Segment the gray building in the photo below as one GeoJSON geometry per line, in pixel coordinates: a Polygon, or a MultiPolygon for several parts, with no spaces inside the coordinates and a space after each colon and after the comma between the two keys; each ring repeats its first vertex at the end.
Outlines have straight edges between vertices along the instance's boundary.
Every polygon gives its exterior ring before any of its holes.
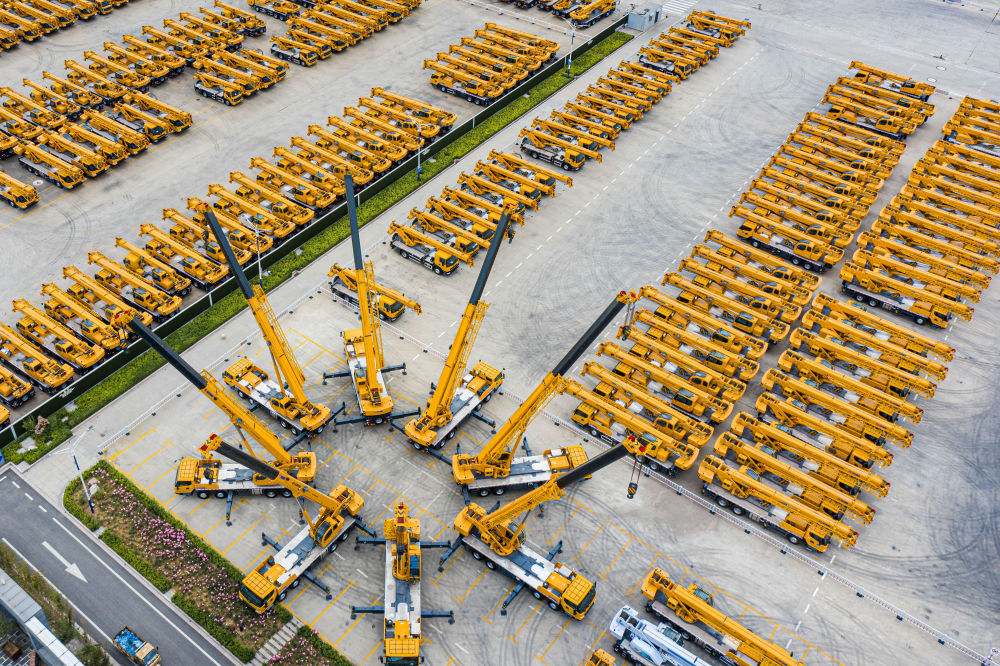
{"type": "MultiPolygon", "coordinates": [[[[0,568],[0,612],[13,619],[20,628],[20,633],[30,644],[30,648],[23,649],[21,654],[14,656],[0,649],[0,661],[0,666],[24,666],[31,663],[32,650],[37,653],[37,657],[42,663],[53,666],[82,666],[82,664],[70,650],[51,633],[46,617],[40,605],[9,577],[4,571],[0,568]]],[[[0,636],[0,648],[8,643],[10,636],[0,636]]]]}

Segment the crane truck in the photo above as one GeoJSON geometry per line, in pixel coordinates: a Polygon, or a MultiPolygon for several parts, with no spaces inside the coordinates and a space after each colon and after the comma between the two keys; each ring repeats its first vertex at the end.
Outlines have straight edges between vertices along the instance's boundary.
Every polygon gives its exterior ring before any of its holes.
{"type": "Polygon", "coordinates": [[[0,358],[12,369],[24,373],[35,387],[47,394],[54,395],[73,379],[73,369],[69,364],[55,362],[9,326],[0,323],[0,358]]]}
{"type": "Polygon", "coordinates": [[[824,512],[813,509],[798,500],[785,495],[762,481],[757,473],[745,466],[738,468],[731,467],[723,460],[711,454],[701,461],[698,474],[703,483],[701,492],[722,508],[729,508],[736,516],[744,516],[764,529],[774,531],[794,545],[802,543],[808,550],[822,553],[835,541],[846,547],[855,546],[859,532],[824,512]]]}
{"type": "Polygon", "coordinates": [[[934,258],[950,262],[959,267],[995,274],[1000,270],[1000,261],[980,252],[979,246],[973,244],[967,245],[963,243],[956,244],[953,240],[943,237],[937,237],[916,228],[896,224],[890,220],[876,220],[872,225],[870,235],[884,241],[907,246],[934,258]]]}
{"type": "Polygon", "coordinates": [[[127,88],[139,90],[145,92],[153,82],[149,76],[138,71],[134,67],[114,61],[98,53],[89,50],[84,52],[84,59],[90,62],[89,69],[96,74],[127,88]]]}
{"type": "Polygon", "coordinates": [[[126,49],[147,59],[151,62],[166,69],[168,77],[175,77],[182,73],[187,65],[186,59],[166,49],[134,36],[126,34],[122,36],[122,41],[127,44],[126,49]]]}
{"type": "MultiPolygon", "coordinates": [[[[310,161],[317,167],[334,174],[339,179],[338,188],[343,186],[343,177],[349,173],[355,182],[357,191],[373,180],[375,176],[374,172],[366,168],[359,163],[347,159],[335,150],[327,150],[304,138],[297,136],[293,136],[290,141],[291,145],[299,150],[296,157],[310,161]]],[[[284,165],[287,161],[282,161],[278,163],[284,165]]]]}
{"type": "Polygon", "coordinates": [[[815,510],[822,511],[838,521],[846,515],[864,524],[870,524],[875,516],[876,510],[858,497],[842,491],[775,457],[771,453],[746,444],[728,431],[717,439],[712,452],[720,458],[733,461],[758,475],[762,483],[778,487],[781,491],[815,510]]]}
{"type": "MultiPolygon", "coordinates": [[[[630,454],[637,457],[627,494],[631,499],[638,489],[635,473],[644,464],[645,454],[652,453],[645,444],[630,438],[574,468],[551,478],[524,495],[490,512],[472,501],[456,516],[453,525],[459,535],[441,558],[438,571],[443,571],[446,560],[463,546],[477,560],[484,560],[488,569],[498,569],[515,580],[516,584],[501,604],[502,612],[526,586],[536,599],[545,603],[553,610],[562,612],[577,620],[582,620],[592,607],[596,596],[596,584],[563,564],[551,561],[561,550],[562,541],[545,556],[526,546],[523,523],[515,522],[515,518],[547,502],[563,498],[567,486],[587,477],[630,454]]],[[[622,306],[617,300],[605,312],[616,310],[622,306]]]]}
{"type": "Polygon", "coordinates": [[[160,322],[167,320],[178,312],[182,301],[181,297],[168,295],[147,281],[132,274],[119,264],[111,260],[99,251],[90,251],[88,255],[88,263],[97,265],[101,268],[95,275],[96,281],[112,291],[136,309],[149,313],[155,321],[160,322]]]}
{"type": "Polygon", "coordinates": [[[185,22],[185,26],[194,31],[204,35],[224,45],[227,50],[237,50],[243,43],[244,39],[244,35],[238,32],[228,30],[198,16],[187,12],[181,12],[177,15],[180,20],[185,22]]]}
{"type": "Polygon", "coordinates": [[[115,141],[127,151],[129,155],[136,155],[146,150],[150,145],[150,140],[143,132],[134,130],[110,118],[102,113],[94,111],[89,111],[82,114],[79,123],[81,127],[111,141],[115,141]]]}
{"type": "Polygon", "coordinates": [[[337,196],[309,179],[299,177],[293,172],[284,170],[259,157],[253,157],[250,161],[250,166],[260,170],[256,175],[256,180],[269,190],[279,194],[295,204],[311,210],[315,214],[323,215],[336,202],[337,196]]]}
{"type": "MultiPolygon", "coordinates": [[[[420,314],[422,310],[419,303],[407,297],[402,293],[378,283],[368,285],[370,289],[379,295],[377,302],[378,317],[384,321],[394,321],[401,317],[407,307],[420,314]]],[[[335,264],[330,268],[328,275],[333,279],[329,282],[331,294],[334,300],[338,300],[350,304],[354,309],[359,309],[358,286],[354,271],[335,264]]]]}
{"type": "MultiPolygon", "coordinates": [[[[43,283],[41,294],[50,298],[44,304],[44,311],[51,317],[93,343],[100,346],[109,354],[124,348],[128,341],[129,333],[124,327],[114,325],[95,311],[93,303],[88,299],[81,299],[69,293],[52,283],[43,283]]],[[[115,311],[111,308],[102,312],[115,311]]]]}
{"type": "MultiPolygon", "coordinates": [[[[261,206],[251,200],[237,194],[218,183],[208,185],[208,193],[216,196],[217,200],[212,203],[212,208],[223,211],[245,223],[252,223],[252,227],[259,233],[263,232],[272,237],[274,244],[280,244],[297,229],[293,222],[277,218],[261,206]]],[[[240,264],[246,265],[241,259],[240,264]]]]}
{"type": "Polygon", "coordinates": [[[74,188],[83,183],[86,178],[84,171],[78,167],[56,156],[55,151],[48,150],[41,144],[19,142],[13,150],[18,157],[19,163],[31,173],[37,176],[47,179],[58,187],[69,190],[74,188]]]}
{"type": "Polygon", "coordinates": [[[129,88],[89,69],[74,60],[65,60],[64,65],[67,70],[67,78],[90,93],[96,95],[101,99],[103,104],[108,105],[116,103],[128,92],[129,88]]]}
{"type": "Polygon", "coordinates": [[[286,338],[261,286],[251,287],[214,213],[206,207],[203,212],[210,228],[225,255],[230,271],[234,276],[268,347],[273,363],[276,380],[271,380],[265,372],[244,357],[232,365],[223,373],[224,382],[237,393],[265,410],[283,426],[298,434],[303,431],[311,435],[321,433],[330,418],[329,406],[312,402],[305,394],[303,372],[286,338]]]}
{"type": "Polygon", "coordinates": [[[10,206],[21,209],[25,209],[38,202],[39,198],[37,190],[31,185],[23,183],[8,174],[4,172],[0,171],[0,198],[7,202],[10,206]]]}
{"type": "Polygon", "coordinates": [[[935,91],[935,86],[925,83],[891,72],[873,67],[859,61],[851,61],[850,69],[857,70],[853,75],[855,79],[868,84],[898,91],[926,102],[935,91]]]}
{"type": "Polygon", "coordinates": [[[27,78],[22,78],[22,84],[30,89],[30,98],[36,102],[43,105],[52,112],[63,116],[68,120],[74,120],[79,117],[82,111],[80,105],[64,96],[52,90],[43,87],[27,78]]]}
{"type": "Polygon", "coordinates": [[[238,171],[229,173],[229,182],[238,185],[235,191],[236,195],[260,207],[277,220],[294,225],[294,227],[303,227],[309,224],[315,217],[314,211],[291,201],[262,183],[238,171]]]}
{"type": "Polygon", "coordinates": [[[191,280],[166,262],[162,261],[146,248],[140,248],[119,237],[116,240],[116,246],[123,248],[127,253],[122,262],[123,266],[135,275],[151,282],[166,293],[172,295],[183,296],[190,292],[191,280]]]}
{"type": "Polygon", "coordinates": [[[383,663],[401,666],[416,666],[421,663],[420,648],[422,640],[422,619],[447,617],[454,624],[454,611],[431,611],[423,608],[421,596],[422,550],[426,548],[447,548],[450,544],[446,542],[422,541],[419,519],[410,517],[408,504],[401,500],[394,506],[393,517],[383,520],[382,537],[357,537],[357,544],[383,545],[385,549],[385,582],[382,606],[351,607],[351,619],[362,613],[383,614],[383,663]]]}
{"type": "Polygon", "coordinates": [[[276,18],[281,21],[286,21],[290,18],[299,15],[303,8],[303,5],[285,0],[248,0],[248,6],[255,11],[276,18]]]}
{"type": "Polygon", "coordinates": [[[275,163],[278,168],[295,176],[305,179],[311,184],[337,197],[343,197],[345,192],[341,174],[346,171],[335,166],[331,167],[329,171],[325,168],[319,166],[299,154],[294,153],[282,146],[274,147],[272,157],[276,158],[275,163]]]}
{"type": "Polygon", "coordinates": [[[762,269],[702,244],[696,244],[689,259],[685,260],[684,265],[702,266],[696,270],[709,270],[713,276],[717,275],[726,278],[735,278],[771,296],[776,297],[788,304],[798,307],[807,305],[813,294],[813,290],[762,269]],[[702,259],[704,264],[695,260],[702,259]]]}
{"type": "Polygon", "coordinates": [[[760,359],[767,350],[767,343],[749,334],[730,326],[721,320],[698,309],[692,308],[676,299],[668,296],[649,284],[640,289],[640,296],[651,300],[659,305],[653,314],[661,325],[697,334],[704,337],[736,354],[755,360],[760,359]]]}
{"type": "Polygon", "coordinates": [[[270,53],[279,59],[288,61],[304,67],[312,67],[319,61],[319,52],[315,47],[287,36],[271,35],[270,53]]]}
{"type": "Polygon", "coordinates": [[[110,167],[102,156],[86,147],[77,143],[63,135],[45,131],[38,137],[36,145],[41,149],[80,169],[87,177],[95,178],[105,172],[110,167]]]}
{"type": "Polygon", "coordinates": [[[157,63],[137,52],[127,49],[110,41],[104,43],[103,47],[109,60],[128,67],[137,73],[149,77],[150,85],[157,86],[165,82],[170,74],[169,68],[165,65],[157,63]]]}
{"type": "Polygon", "coordinates": [[[472,267],[473,263],[472,256],[462,251],[412,227],[404,227],[394,222],[389,225],[387,232],[390,236],[390,246],[403,257],[411,260],[431,270],[438,275],[451,275],[456,271],[460,260],[472,267]]]}
{"type": "MultiPolygon", "coordinates": [[[[246,265],[243,260],[244,256],[262,256],[274,247],[274,238],[264,233],[254,217],[244,214],[237,217],[217,207],[214,212],[222,227],[227,230],[230,242],[233,247],[241,266],[246,265]]],[[[208,204],[196,197],[189,197],[185,205],[193,213],[190,219],[196,225],[200,225],[205,248],[213,248],[210,255],[213,260],[226,261],[220,247],[212,240],[209,234],[207,220],[202,212],[208,204]],[[218,256],[214,253],[218,247],[218,256]]],[[[170,219],[179,220],[179,214],[172,214],[170,219]]],[[[165,214],[174,209],[164,209],[165,214]]]]}
{"type": "Polygon", "coordinates": [[[820,280],[818,276],[792,265],[767,253],[746,244],[739,239],[727,235],[720,231],[713,229],[706,233],[703,242],[717,245],[715,253],[735,262],[761,270],[769,274],[773,279],[786,281],[804,289],[811,294],[818,288],[820,280]]]}
{"type": "Polygon", "coordinates": [[[12,11],[5,9],[0,9],[0,23],[9,28],[15,30],[20,39],[26,42],[31,42],[38,39],[42,36],[42,32],[41,28],[37,22],[26,18],[12,11]]]}
{"type": "MultiPolygon", "coordinates": [[[[489,305],[481,299],[501,243],[491,243],[463,314],[438,381],[433,387],[432,394],[421,414],[407,423],[403,429],[409,443],[416,448],[439,448],[448,440],[454,437],[460,425],[470,416],[480,417],[479,410],[499,390],[504,378],[503,371],[481,361],[466,373],[468,360],[489,305]]],[[[498,230],[501,238],[506,232],[510,218],[505,214],[500,221],[498,230]]]]}
{"type": "MultiPolygon", "coordinates": [[[[411,227],[426,234],[430,237],[435,237],[446,243],[471,256],[475,256],[483,246],[489,246],[489,241],[472,232],[472,225],[460,225],[443,219],[426,211],[412,209],[408,215],[411,222],[411,227]]],[[[486,235],[492,236],[492,231],[487,230],[486,235]]]]}
{"type": "Polygon", "coordinates": [[[349,375],[354,387],[360,414],[355,417],[337,420],[336,424],[360,422],[370,426],[402,417],[405,413],[393,412],[394,401],[388,389],[384,374],[396,370],[405,370],[405,364],[386,367],[377,306],[379,294],[372,286],[375,282],[373,264],[363,261],[355,207],[352,181],[349,174],[345,179],[348,212],[355,265],[353,277],[357,288],[361,328],[341,331],[348,367],[344,370],[336,370],[323,375],[324,385],[327,379],[349,375]]]}
{"type": "MultiPolygon", "coordinates": [[[[156,249],[163,257],[168,257],[175,246],[187,248],[185,255],[201,263],[192,265],[197,266],[205,273],[198,278],[204,280],[209,284],[207,277],[215,277],[221,270],[224,274],[225,266],[211,266],[212,262],[225,263],[225,257],[221,248],[208,231],[203,214],[196,220],[172,208],[162,209],[162,220],[172,223],[167,236],[159,228],[151,224],[140,226],[140,233],[154,238],[155,242],[149,244],[149,249],[156,249]]],[[[245,266],[254,256],[252,250],[237,248],[233,249],[241,266],[245,266]]],[[[188,203],[189,207],[194,199],[203,204],[197,197],[190,197],[188,203]]]]}
{"type": "Polygon", "coordinates": [[[982,290],[989,286],[991,278],[987,271],[967,266],[956,256],[948,257],[906,244],[901,240],[883,237],[867,231],[860,234],[857,241],[858,247],[878,256],[892,259],[929,273],[934,276],[961,283],[982,290]]]}
{"type": "Polygon", "coordinates": [[[752,663],[770,666],[805,666],[805,662],[796,659],[786,650],[752,631],[716,608],[713,595],[694,583],[685,588],[672,581],[666,571],[655,567],[642,581],[641,592],[647,599],[646,609],[680,634],[686,640],[705,650],[711,656],[729,664],[747,664],[752,663]]]}
{"type": "Polygon", "coordinates": [[[74,372],[82,376],[105,358],[105,352],[102,347],[80,339],[67,327],[56,321],[24,299],[15,299],[13,303],[13,310],[23,315],[16,323],[16,329],[24,337],[40,348],[71,366],[74,372]]]}
{"type": "Polygon", "coordinates": [[[843,250],[818,240],[811,235],[796,228],[772,221],[757,214],[743,205],[734,205],[729,214],[730,218],[735,215],[743,219],[737,231],[737,236],[745,240],[754,248],[762,248],[771,253],[789,261],[795,266],[801,266],[805,269],[823,273],[840,261],[843,257],[843,250]]]}
{"type": "Polygon", "coordinates": [[[104,103],[104,99],[100,96],[89,91],[78,83],[67,79],[56,76],[46,71],[42,71],[42,78],[51,82],[50,89],[57,94],[62,96],[84,109],[98,108],[104,103]]]}
{"type": "Polygon", "coordinates": [[[266,558],[243,578],[238,591],[239,598],[258,614],[264,613],[276,603],[284,601],[289,591],[297,587],[304,578],[326,593],[327,600],[332,600],[330,589],[310,572],[311,568],[345,541],[353,527],[357,526],[373,536],[373,532],[366,527],[358,515],[364,506],[364,500],[361,495],[344,485],[335,486],[328,495],[319,491],[294,476],[256,458],[216,437],[210,441],[209,446],[231,460],[251,470],[262,478],[274,482],[290,492],[299,502],[301,514],[308,525],[282,546],[262,533],[262,545],[270,546],[278,552],[266,558]],[[314,520],[302,502],[303,497],[321,507],[314,520]]]}
{"type": "Polygon", "coordinates": [[[371,89],[371,96],[378,99],[379,104],[404,113],[422,123],[439,126],[439,136],[447,133],[458,119],[457,114],[432,106],[421,101],[390,92],[382,88],[376,87],[371,89]]]}
{"type": "Polygon", "coordinates": [[[791,429],[779,423],[768,423],[741,411],[730,425],[729,440],[734,439],[744,446],[753,446],[763,453],[796,465],[801,471],[850,496],[857,496],[862,490],[878,497],[886,497],[890,488],[890,482],[861,465],[855,464],[801,439],[791,433],[791,429]]]}
{"type": "MultiPolygon", "coordinates": [[[[316,454],[312,451],[290,455],[287,451],[296,444],[296,440],[286,447],[274,433],[222,387],[208,371],[197,372],[160,338],[141,322],[126,315],[119,318],[204,395],[229,418],[249,452],[243,455],[258,462],[263,453],[255,452],[250,443],[251,439],[274,458],[274,466],[298,479],[301,483],[311,483],[315,478],[317,469],[316,454]]],[[[285,487],[273,481],[273,476],[260,476],[257,470],[240,460],[231,464],[223,463],[212,456],[219,439],[214,434],[199,447],[201,458],[182,458],[175,474],[174,493],[180,495],[194,494],[203,500],[213,496],[227,500],[226,521],[230,519],[234,495],[241,494],[264,494],[270,498],[284,493],[285,487]]]]}
{"type": "MultiPolygon", "coordinates": [[[[682,634],[665,623],[654,624],[640,617],[636,610],[626,605],[621,608],[611,620],[608,632],[615,641],[614,652],[624,657],[627,661],[642,666],[710,666],[709,662],[696,656],[684,647],[682,634]]],[[[734,663],[725,659],[726,666],[734,663]]]]}
{"type": "Polygon", "coordinates": [[[600,153],[588,149],[564,137],[549,133],[543,129],[531,127],[522,129],[519,134],[519,149],[530,157],[548,162],[566,171],[577,171],[581,169],[587,157],[603,161],[600,153]]]}
{"type": "Polygon", "coordinates": [[[392,161],[361,146],[356,143],[317,125],[311,125],[307,128],[309,134],[316,137],[315,144],[327,151],[340,156],[348,163],[352,163],[375,174],[375,177],[380,177],[392,167],[392,161]]]}
{"type": "Polygon", "coordinates": [[[851,258],[855,264],[870,270],[875,270],[883,274],[952,301],[961,301],[979,302],[982,290],[974,286],[926,271],[907,262],[899,260],[892,253],[873,253],[863,249],[858,249],[851,258]]]}
{"type": "MultiPolygon", "coordinates": [[[[191,65],[198,59],[208,55],[211,44],[200,38],[188,36],[181,32],[175,30],[169,33],[147,25],[142,27],[141,31],[146,37],[146,41],[156,47],[183,58],[187,65],[191,65]]],[[[168,24],[163,27],[172,27],[168,24]]]]}
{"type": "Polygon", "coordinates": [[[884,392],[879,389],[871,387],[852,377],[834,370],[832,364],[808,358],[793,350],[786,350],[779,359],[778,366],[782,371],[798,377],[814,385],[887,421],[895,422],[900,418],[905,418],[915,424],[921,420],[923,411],[904,399],[884,392]]]}
{"type": "Polygon", "coordinates": [[[139,233],[150,238],[143,248],[157,259],[183,275],[186,280],[201,289],[207,291],[218,285],[228,274],[226,267],[209,260],[181,241],[177,235],[165,233],[153,224],[142,224],[139,233]]]}
{"type": "Polygon", "coordinates": [[[32,384],[24,380],[11,370],[1,365],[0,366],[0,402],[10,408],[15,408],[27,402],[36,395],[32,384]]]}
{"type": "Polygon", "coordinates": [[[25,19],[34,22],[43,35],[49,34],[72,23],[76,18],[69,12],[63,15],[58,15],[50,11],[35,7],[25,2],[15,1],[6,4],[7,9],[25,19]]]}
{"type": "Polygon", "coordinates": [[[882,391],[904,398],[913,393],[929,399],[934,395],[937,384],[931,380],[878,359],[880,353],[876,350],[866,353],[846,344],[816,334],[802,326],[793,331],[789,339],[790,348],[799,351],[808,350],[814,357],[850,372],[853,378],[882,391]]]}
{"type": "Polygon", "coordinates": [[[589,346],[629,301],[635,302],[633,296],[621,291],[577,342],[545,377],[476,455],[456,451],[451,460],[453,477],[456,483],[463,487],[463,493],[474,493],[485,496],[492,492],[499,495],[509,490],[544,483],[552,478],[553,473],[575,468],[587,460],[582,446],[575,445],[544,451],[542,455],[530,455],[514,458],[519,443],[527,441],[524,434],[531,422],[566,383],[564,376],[589,346]]]}
{"type": "Polygon", "coordinates": [[[412,133],[406,129],[400,127],[393,123],[391,118],[379,113],[366,113],[355,107],[344,107],[344,117],[350,119],[351,125],[370,133],[382,140],[390,143],[411,153],[415,152],[426,143],[419,133],[412,133]]]}
{"type": "Polygon", "coordinates": [[[168,132],[179,133],[191,127],[193,123],[193,119],[190,113],[167,104],[149,95],[138,92],[128,93],[123,99],[124,102],[145,113],[154,117],[167,125],[168,132]]]}
{"type": "Polygon", "coordinates": [[[954,315],[968,321],[975,309],[962,303],[945,298],[877,271],[868,269],[851,262],[847,262],[841,267],[840,276],[842,280],[841,291],[858,301],[891,312],[901,314],[911,319],[918,325],[928,324],[937,328],[945,328],[954,315]]]}
{"type": "MultiPolygon", "coordinates": [[[[730,275],[723,274],[689,256],[683,260],[678,268],[691,274],[691,279],[685,281],[709,293],[714,293],[746,306],[751,313],[758,314],[770,319],[776,319],[787,324],[795,323],[801,313],[802,305],[791,303],[770,291],[744,280],[732,279],[730,275]]],[[[685,284],[677,279],[678,275],[669,273],[664,276],[664,284],[668,283],[685,284]]]]}
{"type": "Polygon", "coordinates": [[[128,157],[128,150],[114,138],[110,138],[76,123],[67,123],[62,129],[61,137],[74,142],[97,155],[105,161],[109,167],[117,165],[128,157]]]}

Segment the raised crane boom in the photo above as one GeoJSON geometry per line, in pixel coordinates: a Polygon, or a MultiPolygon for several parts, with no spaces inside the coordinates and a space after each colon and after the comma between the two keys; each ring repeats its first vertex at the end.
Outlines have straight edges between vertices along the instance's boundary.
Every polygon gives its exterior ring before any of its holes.
{"type": "Polygon", "coordinates": [[[455,482],[461,485],[469,485],[477,476],[490,477],[506,477],[510,475],[512,457],[528,426],[534,418],[554,396],[559,386],[561,378],[627,303],[635,300],[634,294],[623,292],[619,293],[577,342],[545,377],[514,413],[477,455],[457,453],[452,458],[452,469],[455,482]]]}
{"type": "Polygon", "coordinates": [[[298,468],[298,480],[308,482],[315,478],[316,468],[316,459],[314,451],[291,456],[280,442],[279,438],[236,399],[223,389],[209,372],[205,371],[198,373],[164,341],[138,319],[132,319],[127,325],[185,378],[212,401],[215,406],[228,416],[232,424],[240,431],[248,435],[274,457],[278,466],[291,469],[298,468]]]}
{"type": "Polygon", "coordinates": [[[453,342],[433,394],[422,414],[406,424],[404,431],[412,443],[425,447],[433,444],[437,438],[437,432],[452,421],[456,414],[453,410],[453,402],[460,384],[464,377],[470,353],[489,305],[481,300],[484,289],[501,244],[497,239],[502,238],[509,224],[509,215],[505,212],[500,221],[498,231],[490,245],[479,275],[464,311],[453,342]]]}
{"type": "Polygon", "coordinates": [[[313,403],[306,395],[304,389],[304,374],[286,338],[261,286],[251,286],[234,254],[227,235],[222,229],[213,211],[206,207],[205,218],[222,250],[267,344],[273,363],[279,387],[287,387],[291,394],[271,399],[272,406],[285,417],[298,416],[305,430],[319,432],[329,419],[331,412],[329,406],[313,403]]]}

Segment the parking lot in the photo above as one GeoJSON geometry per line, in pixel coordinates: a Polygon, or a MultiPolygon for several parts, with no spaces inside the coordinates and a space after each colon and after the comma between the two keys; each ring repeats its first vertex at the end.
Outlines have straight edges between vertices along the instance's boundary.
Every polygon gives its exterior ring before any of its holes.
{"type": "MultiPolygon", "coordinates": [[[[637,498],[624,498],[630,467],[624,463],[600,472],[528,522],[528,542],[541,551],[562,540],[561,560],[598,580],[598,602],[582,623],[552,613],[525,593],[502,616],[498,608],[510,582],[462,554],[439,576],[433,550],[425,556],[425,608],[456,610],[456,624],[427,620],[427,663],[581,664],[594,644],[610,649],[606,623],[621,604],[643,605],[636,585],[654,565],[723,594],[726,611],[810,663],[971,663],[878,603],[884,600],[983,655],[997,639],[997,490],[991,482],[996,463],[993,369],[1000,345],[991,333],[1000,318],[997,294],[987,291],[972,321],[930,334],[959,349],[949,373],[925,408],[914,442],[885,473],[893,488],[854,550],[832,548],[810,566],[651,477],[642,480],[637,498]],[[816,574],[821,564],[853,585],[816,574]]],[[[730,231],[736,224],[726,218],[732,200],[851,60],[861,60],[923,80],[935,78],[937,114],[909,139],[906,152],[873,209],[877,211],[899,188],[965,94],[990,97],[1000,83],[999,38],[987,29],[992,10],[919,1],[872,9],[857,1],[820,9],[773,1],[760,10],[729,2],[713,3],[712,10],[755,22],[749,34],[673,92],[606,153],[602,164],[590,163],[521,227],[512,243],[502,247],[488,287],[490,310],[470,360],[483,359],[506,370],[505,395],[485,408],[488,416],[502,421],[566,351],[617,290],[658,281],[711,226],[730,231]]],[[[193,389],[185,389],[137,425],[127,425],[181,382],[169,368],[159,372],[93,419],[102,439],[129,427],[106,451],[108,459],[242,568],[262,558],[260,531],[278,539],[299,530],[294,503],[255,497],[238,503],[227,527],[222,501],[174,497],[171,486],[173,466],[212,432],[222,432],[227,420],[193,389]]],[[[425,310],[383,329],[387,363],[407,362],[407,372],[391,374],[390,387],[401,403],[421,406],[437,376],[477,271],[464,266],[445,279],[391,254],[383,238],[385,226],[436,193],[491,150],[509,147],[522,123],[516,123],[363,229],[362,240],[379,279],[418,299],[425,310]]],[[[326,490],[342,482],[365,496],[364,519],[374,524],[399,496],[419,510],[425,536],[447,540],[462,501],[444,464],[408,449],[399,432],[346,425],[312,443],[323,464],[316,485],[326,490]]],[[[322,385],[320,376],[343,361],[339,331],[355,325],[353,314],[322,291],[327,266],[349,261],[349,248],[342,245],[274,292],[272,299],[312,386],[312,396],[335,407],[354,398],[341,379],[322,385]]],[[[319,573],[334,592],[332,601],[305,585],[289,600],[291,610],[357,663],[374,663],[381,638],[378,618],[350,618],[350,606],[375,603],[382,592],[380,551],[339,549],[319,573]]],[[[243,338],[238,353],[264,354],[251,319],[244,313],[184,355],[197,367],[214,364],[217,376],[243,338]]],[[[560,396],[527,432],[535,451],[582,440],[567,424],[574,402],[560,396]]],[[[424,73],[398,71],[401,91],[452,109],[464,106],[429,89],[424,73]]],[[[294,126],[268,138],[244,136],[234,167],[293,133],[294,126]]],[[[450,445],[473,451],[491,434],[485,425],[472,421],[450,445]]],[[[602,63],[536,111],[544,116],[608,68],[602,63]]],[[[336,110],[378,82],[359,72],[346,77],[353,88],[336,110]]],[[[232,167],[215,165],[198,180],[192,178],[180,198],[232,167]]],[[[700,484],[693,469],[673,480],[696,496],[700,484]]],[[[50,458],[28,472],[37,483],[58,466],[50,458]]],[[[755,381],[736,408],[751,410],[760,387],[755,381]]],[[[821,291],[836,294],[839,286],[835,272],[824,278],[821,291]]],[[[474,11],[452,0],[425,10],[474,11]]],[[[176,185],[168,183],[146,185],[152,200],[176,185]]],[[[486,20],[481,12],[441,43],[486,20]]],[[[634,52],[650,35],[641,35],[623,50],[634,52]]],[[[411,17],[377,39],[413,25],[411,17]]],[[[602,447],[591,440],[585,446],[592,456],[602,447]]],[[[773,365],[783,345],[762,360],[773,365]]]]}

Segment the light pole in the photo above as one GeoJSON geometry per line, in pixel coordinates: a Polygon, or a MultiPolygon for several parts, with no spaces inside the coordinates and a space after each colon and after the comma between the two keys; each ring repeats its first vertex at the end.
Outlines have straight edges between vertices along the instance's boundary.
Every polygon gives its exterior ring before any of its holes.
{"type": "Polygon", "coordinates": [[[416,171],[418,183],[420,183],[422,170],[421,161],[421,154],[424,149],[423,142],[423,138],[420,133],[424,127],[433,127],[433,125],[422,124],[418,124],[418,133],[417,138],[418,142],[417,157],[417,164],[416,171]]]}
{"type": "Polygon", "coordinates": [[[68,450],[72,454],[74,463],[76,467],[84,494],[87,499],[90,511],[93,515],[95,512],[94,506],[80,467],[75,452],[77,447],[88,433],[95,427],[91,424],[82,434],[78,436],[76,440],[68,450]]]}
{"type": "Polygon", "coordinates": [[[566,21],[571,25],[571,43],[569,53],[567,59],[567,65],[565,74],[566,78],[571,78],[571,72],[573,49],[575,38],[575,30],[576,26],[575,22],[570,19],[566,21]]]}

